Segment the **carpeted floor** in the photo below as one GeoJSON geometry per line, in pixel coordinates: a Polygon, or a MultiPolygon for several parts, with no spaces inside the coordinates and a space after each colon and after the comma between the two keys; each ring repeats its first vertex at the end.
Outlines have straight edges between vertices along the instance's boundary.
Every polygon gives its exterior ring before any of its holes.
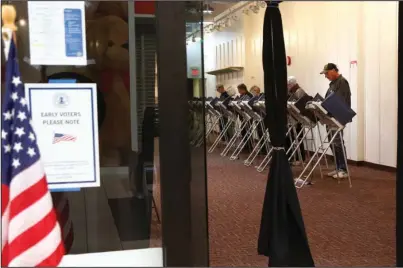
{"type": "MultiPolygon", "coordinates": [[[[351,166],[351,172],[354,186],[350,189],[347,182],[338,183],[334,180],[317,178],[315,184],[304,188],[299,191],[299,195],[310,245],[316,266],[393,266],[395,262],[395,173],[379,171],[364,167],[357,167],[351,166]]],[[[267,258],[257,255],[257,240],[263,199],[267,176],[267,172],[259,173],[252,167],[247,167],[243,165],[241,160],[231,161],[227,158],[221,158],[218,153],[208,155],[208,190],[209,212],[210,258],[211,266],[267,266],[267,258]]]]}

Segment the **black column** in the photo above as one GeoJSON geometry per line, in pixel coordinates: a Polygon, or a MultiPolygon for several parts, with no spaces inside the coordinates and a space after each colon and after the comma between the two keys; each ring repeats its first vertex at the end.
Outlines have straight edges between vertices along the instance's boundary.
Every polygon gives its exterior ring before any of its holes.
{"type": "Polygon", "coordinates": [[[190,187],[191,169],[190,150],[188,130],[188,113],[186,71],[186,64],[185,1],[158,1],[156,11],[158,83],[160,136],[159,142],[160,158],[162,225],[163,245],[165,249],[164,266],[192,266],[191,233],[191,208],[190,187]]]}

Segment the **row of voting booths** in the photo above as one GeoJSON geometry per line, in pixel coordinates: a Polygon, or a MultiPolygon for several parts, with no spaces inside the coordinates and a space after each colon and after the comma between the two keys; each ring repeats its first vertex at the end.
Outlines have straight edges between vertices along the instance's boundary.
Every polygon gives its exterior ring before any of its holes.
{"type": "MultiPolygon", "coordinates": [[[[312,179],[314,175],[314,171],[318,168],[320,172],[320,176],[323,177],[323,166],[329,167],[328,159],[336,142],[341,141],[345,163],[347,163],[347,157],[344,144],[343,131],[352,120],[356,114],[344,101],[339,95],[333,93],[324,99],[319,93],[313,97],[307,94],[298,99],[289,99],[287,103],[288,119],[287,139],[289,139],[289,145],[286,152],[290,161],[301,159],[304,148],[308,148],[307,152],[308,156],[306,160],[302,162],[302,169],[298,174],[294,174],[296,188],[301,188],[305,185],[312,184],[312,179]]],[[[259,173],[267,169],[271,160],[271,156],[274,149],[270,142],[269,132],[265,122],[266,109],[264,93],[251,98],[245,95],[241,97],[214,98],[210,97],[205,99],[205,114],[206,130],[205,135],[208,142],[207,149],[210,154],[220,149],[220,155],[234,161],[242,158],[243,165],[254,166],[259,173]]],[[[202,122],[203,101],[199,98],[195,98],[189,102],[193,122],[202,122]]],[[[197,123],[193,125],[191,133],[191,142],[195,145],[202,145],[203,133],[197,123]]],[[[347,167],[348,179],[350,187],[352,186],[351,178],[347,167]]]]}

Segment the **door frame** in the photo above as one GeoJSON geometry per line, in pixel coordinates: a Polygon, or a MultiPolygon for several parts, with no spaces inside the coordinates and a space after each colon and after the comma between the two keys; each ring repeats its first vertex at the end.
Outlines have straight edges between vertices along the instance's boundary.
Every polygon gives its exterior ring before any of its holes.
{"type": "Polygon", "coordinates": [[[157,1],[156,6],[157,55],[158,90],[159,122],[159,131],[160,135],[159,142],[162,221],[162,235],[164,251],[164,266],[174,266],[178,267],[185,266],[209,266],[208,222],[207,211],[207,194],[206,155],[205,144],[198,148],[194,148],[190,145],[189,134],[189,110],[187,86],[186,17],[186,1],[157,1]]]}

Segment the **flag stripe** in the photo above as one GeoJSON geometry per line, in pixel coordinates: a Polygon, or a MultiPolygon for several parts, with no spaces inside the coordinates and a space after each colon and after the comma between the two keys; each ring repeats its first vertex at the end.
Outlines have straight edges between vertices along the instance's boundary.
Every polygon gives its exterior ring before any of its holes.
{"type": "Polygon", "coordinates": [[[65,254],[64,247],[63,243],[60,243],[59,245],[51,255],[50,255],[40,263],[36,266],[41,267],[45,267],[54,266],[55,263],[60,263],[60,256],[62,256],[65,254]]]}
{"type": "Polygon", "coordinates": [[[17,216],[16,213],[18,213],[28,208],[34,203],[38,201],[47,193],[48,189],[46,183],[43,183],[43,181],[38,181],[37,183],[33,185],[28,189],[23,192],[15,198],[12,201],[10,205],[10,219],[12,219],[17,216]]]}
{"type": "Polygon", "coordinates": [[[10,243],[9,247],[15,250],[11,251],[9,257],[12,259],[16,257],[33,246],[44,238],[47,233],[51,232],[55,224],[52,225],[48,223],[56,222],[56,217],[55,213],[52,209],[43,219],[31,227],[25,232],[24,232],[10,243]]]}
{"type": "Polygon", "coordinates": [[[49,211],[53,209],[52,203],[49,202],[50,196],[49,192],[42,197],[42,198],[20,213],[14,218],[10,219],[8,239],[10,243],[18,236],[34,225],[38,220],[42,219],[37,217],[41,217],[41,215],[49,213],[49,211]]]}
{"type": "MultiPolygon", "coordinates": [[[[35,266],[39,266],[38,263],[42,263],[52,256],[56,249],[62,245],[60,228],[58,224],[56,224],[50,233],[47,234],[46,237],[32,247],[25,251],[17,257],[11,260],[9,266],[26,266],[30,267],[35,266]]],[[[54,262],[53,265],[51,264],[50,266],[54,266],[54,262]]],[[[11,246],[9,250],[12,250],[11,246]]]]}
{"type": "Polygon", "coordinates": [[[10,184],[10,200],[13,199],[20,194],[42,179],[44,175],[44,170],[41,163],[38,161],[14,177],[10,184]]]}
{"type": "Polygon", "coordinates": [[[8,267],[9,265],[9,254],[8,245],[7,243],[3,249],[2,247],[1,262],[1,267],[8,267]]]}
{"type": "Polygon", "coordinates": [[[8,242],[8,235],[9,211],[9,206],[7,206],[7,207],[2,215],[2,219],[1,224],[2,224],[1,228],[2,232],[2,251],[7,244],[8,242]]]}
{"type": "Polygon", "coordinates": [[[9,198],[9,187],[6,186],[2,184],[1,189],[1,213],[2,217],[5,211],[8,206],[9,198]]]}
{"type": "Polygon", "coordinates": [[[8,226],[10,209],[9,206],[9,189],[7,186],[3,185],[1,187],[1,203],[2,201],[1,208],[1,218],[2,216],[1,223],[1,228],[2,234],[1,232],[2,240],[1,239],[2,246],[2,251],[3,249],[7,243],[8,237],[8,226]]]}

